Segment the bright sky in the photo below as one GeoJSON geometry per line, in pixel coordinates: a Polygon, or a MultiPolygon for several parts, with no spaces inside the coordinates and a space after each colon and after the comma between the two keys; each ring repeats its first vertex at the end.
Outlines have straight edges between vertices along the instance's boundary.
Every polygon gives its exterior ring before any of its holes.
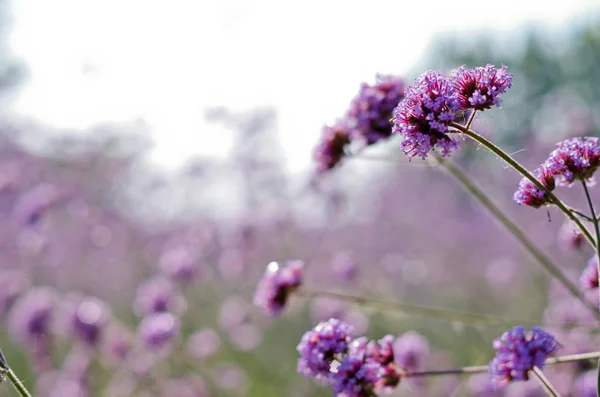
{"type": "Polygon", "coordinates": [[[560,24],[575,14],[596,4],[598,0],[549,1],[545,0],[488,2],[479,0],[457,1],[351,1],[309,0],[298,2],[270,0],[13,0],[15,23],[10,42],[14,52],[28,63],[32,77],[15,104],[14,110],[60,128],[85,128],[99,122],[145,119],[152,130],[156,148],[151,155],[152,160],[172,169],[194,154],[226,156],[230,138],[228,133],[203,121],[203,108],[223,105],[245,111],[259,105],[274,105],[279,113],[279,129],[291,170],[298,171],[308,166],[323,123],[332,121],[343,112],[362,81],[373,81],[376,72],[402,74],[418,61],[432,35],[438,31],[493,27],[508,31],[522,22],[532,20],[560,24]]]}

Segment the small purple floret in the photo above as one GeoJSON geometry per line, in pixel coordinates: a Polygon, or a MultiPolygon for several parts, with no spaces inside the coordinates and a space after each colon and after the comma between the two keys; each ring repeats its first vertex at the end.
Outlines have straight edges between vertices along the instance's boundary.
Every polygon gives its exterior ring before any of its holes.
{"type": "Polygon", "coordinates": [[[543,368],[548,355],[556,351],[560,346],[554,337],[543,330],[533,326],[529,332],[523,326],[517,326],[507,331],[499,338],[494,341],[493,346],[496,351],[495,357],[489,364],[490,373],[494,387],[499,388],[503,387],[514,381],[522,380],[527,381],[529,378],[528,372],[535,367],[543,368]]]}
{"type": "Polygon", "coordinates": [[[354,352],[349,354],[342,359],[336,371],[330,374],[330,382],[334,396],[339,397],[368,397],[373,396],[373,391],[378,380],[381,366],[375,362],[368,359],[364,351],[362,352],[354,352]]]}
{"type": "Polygon", "coordinates": [[[429,153],[436,148],[440,149],[443,156],[449,156],[452,150],[458,146],[458,141],[448,136],[448,126],[455,118],[456,106],[454,97],[455,97],[451,79],[446,77],[435,71],[428,71],[419,77],[415,83],[407,88],[404,98],[394,110],[394,120],[393,132],[402,135],[401,149],[409,158],[418,157],[425,159],[429,153]]]}
{"type": "Polygon", "coordinates": [[[319,323],[316,327],[305,333],[297,347],[300,357],[298,361],[298,372],[306,377],[312,377],[319,381],[323,382],[329,379],[331,363],[338,358],[347,353],[351,339],[351,334],[353,330],[352,326],[337,319],[331,319],[327,321],[319,323]]]}
{"type": "Polygon", "coordinates": [[[504,64],[501,68],[497,68],[489,64],[484,67],[467,68],[463,66],[457,69],[453,73],[453,85],[456,91],[456,103],[458,108],[463,110],[472,109],[482,111],[500,105],[502,95],[512,86],[512,81],[513,75],[507,72],[504,64]]]}
{"type": "Polygon", "coordinates": [[[332,126],[324,126],[323,129],[320,141],[314,152],[314,156],[317,166],[317,171],[320,173],[324,173],[332,169],[340,163],[346,154],[346,149],[351,142],[352,129],[351,129],[346,120],[341,120],[332,126]]]}
{"type": "Polygon", "coordinates": [[[285,307],[291,293],[298,288],[302,284],[304,263],[297,260],[288,262],[285,267],[276,262],[272,262],[268,265],[265,273],[258,285],[254,300],[255,305],[261,308],[268,314],[273,317],[279,316],[285,307]]]}

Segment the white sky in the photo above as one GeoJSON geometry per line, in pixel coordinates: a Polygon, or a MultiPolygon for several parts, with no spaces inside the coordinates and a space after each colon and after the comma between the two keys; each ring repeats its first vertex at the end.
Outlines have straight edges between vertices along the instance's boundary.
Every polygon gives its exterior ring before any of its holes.
{"type": "Polygon", "coordinates": [[[505,0],[501,2],[481,1],[362,1],[206,0],[13,0],[15,22],[10,41],[12,50],[29,64],[31,79],[15,103],[14,110],[60,128],[84,128],[102,121],[127,121],[141,117],[147,121],[157,145],[151,159],[170,168],[177,167],[192,154],[226,155],[229,142],[227,133],[203,121],[203,108],[223,105],[244,111],[259,105],[274,105],[279,113],[279,129],[291,170],[298,171],[310,164],[311,154],[323,123],[332,121],[343,112],[362,81],[373,81],[376,72],[402,74],[418,61],[432,35],[437,31],[493,27],[508,31],[521,22],[534,20],[560,24],[575,14],[598,3],[594,0],[550,1],[505,0]]]}

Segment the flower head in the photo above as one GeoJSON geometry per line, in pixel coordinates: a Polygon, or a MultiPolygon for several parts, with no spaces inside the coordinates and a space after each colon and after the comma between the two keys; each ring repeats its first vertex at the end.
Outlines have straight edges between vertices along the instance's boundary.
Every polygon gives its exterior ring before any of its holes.
{"type": "Polygon", "coordinates": [[[141,317],[148,314],[171,311],[176,311],[176,307],[181,303],[183,299],[172,282],[166,278],[156,277],[143,283],[138,286],[134,303],[134,310],[137,315],[141,317]]]}
{"type": "Polygon", "coordinates": [[[548,355],[556,351],[560,346],[553,336],[541,329],[533,326],[529,332],[523,326],[517,326],[507,331],[499,338],[494,341],[493,346],[496,351],[495,358],[489,363],[490,374],[492,378],[492,382],[496,388],[503,387],[513,381],[529,379],[528,372],[535,367],[542,368],[548,355]]]}
{"type": "MultiPolygon", "coordinates": [[[[520,182],[517,190],[514,194],[513,199],[520,205],[525,205],[537,208],[550,203],[547,192],[539,188],[531,181],[527,178],[523,177],[520,182]]],[[[541,167],[533,171],[533,174],[543,186],[550,191],[554,190],[555,186],[555,181],[553,175],[548,167],[542,165],[541,167]]]]}
{"type": "Polygon", "coordinates": [[[298,372],[307,377],[312,377],[320,381],[324,381],[329,379],[331,363],[336,359],[347,353],[351,339],[351,335],[353,328],[349,325],[337,319],[332,319],[320,323],[313,329],[305,333],[297,347],[300,357],[298,361],[298,372]]]}
{"type": "Polygon", "coordinates": [[[268,265],[265,273],[258,285],[254,300],[255,304],[263,309],[265,312],[274,317],[279,315],[285,307],[291,293],[302,284],[304,262],[295,260],[297,261],[289,261],[285,267],[280,266],[277,262],[272,262],[268,265]]]}
{"type": "Polygon", "coordinates": [[[388,138],[392,132],[392,127],[391,120],[393,111],[402,98],[406,87],[404,81],[398,77],[392,76],[378,76],[377,83],[374,85],[363,83],[358,95],[353,100],[348,115],[357,134],[357,136],[365,140],[367,144],[372,144],[382,139],[388,138]]]}
{"type": "Polygon", "coordinates": [[[593,137],[579,137],[565,140],[558,143],[556,149],[551,152],[549,157],[545,163],[550,172],[556,179],[558,184],[564,186],[570,185],[576,180],[591,182],[594,173],[600,164],[600,142],[599,138],[593,137]]]}
{"type": "Polygon", "coordinates": [[[74,336],[85,342],[91,346],[97,346],[102,336],[103,331],[108,322],[110,310],[106,304],[97,298],[92,297],[88,297],[79,300],[74,306],[70,316],[71,330],[74,336]]]}
{"type": "Polygon", "coordinates": [[[149,350],[161,350],[170,343],[179,332],[180,328],[180,323],[179,319],[169,313],[154,313],[143,318],[139,325],[138,332],[138,336],[144,345],[149,350]]]}
{"type": "Polygon", "coordinates": [[[411,372],[422,370],[429,355],[430,348],[427,339],[421,335],[415,332],[409,331],[397,338],[394,344],[395,359],[397,364],[406,371],[411,372]]]}
{"type": "Polygon", "coordinates": [[[449,124],[455,119],[456,108],[452,83],[450,79],[434,71],[428,71],[419,77],[416,83],[407,88],[404,98],[394,110],[394,120],[393,132],[402,135],[401,148],[410,159],[417,156],[425,159],[430,151],[439,148],[444,156],[448,156],[452,150],[458,146],[458,142],[450,137],[447,133],[449,124]]]}
{"type": "Polygon", "coordinates": [[[372,396],[375,385],[379,378],[381,366],[375,362],[368,359],[364,351],[350,353],[342,359],[335,372],[330,373],[330,381],[333,392],[333,396],[340,397],[368,397],[372,396]]]}
{"type": "Polygon", "coordinates": [[[35,344],[41,338],[43,338],[50,332],[56,304],[57,296],[54,290],[47,288],[39,288],[31,290],[17,300],[9,314],[9,330],[14,338],[25,345],[35,344]]]}
{"type": "Polygon", "coordinates": [[[584,290],[594,289],[599,287],[599,282],[598,265],[597,256],[593,256],[588,262],[586,267],[582,273],[579,282],[580,287],[584,290]]]}
{"type": "Polygon", "coordinates": [[[324,125],[320,142],[316,148],[314,155],[317,167],[319,173],[323,173],[332,169],[339,164],[346,154],[346,148],[351,142],[352,131],[346,120],[340,120],[332,126],[325,126],[324,125]]]}
{"type": "Polygon", "coordinates": [[[457,69],[453,73],[453,85],[456,91],[456,103],[459,108],[464,110],[468,109],[483,110],[489,109],[493,106],[499,106],[501,101],[501,97],[512,84],[513,75],[506,71],[506,65],[496,69],[493,65],[489,64],[484,67],[467,68],[463,66],[457,69]]]}

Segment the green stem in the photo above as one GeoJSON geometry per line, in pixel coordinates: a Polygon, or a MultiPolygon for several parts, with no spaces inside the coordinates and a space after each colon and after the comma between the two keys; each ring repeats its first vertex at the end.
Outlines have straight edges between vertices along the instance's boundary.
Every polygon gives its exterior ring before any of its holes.
{"type": "MultiPolygon", "coordinates": [[[[439,370],[428,371],[410,372],[402,375],[405,377],[424,377],[433,376],[456,375],[483,373],[490,371],[488,365],[480,365],[478,366],[471,366],[453,369],[439,370]]],[[[574,362],[591,360],[600,358],[600,352],[591,352],[593,353],[588,353],[569,355],[552,358],[548,358],[545,362],[545,365],[549,365],[574,362]]]]}
{"type": "Polygon", "coordinates": [[[15,388],[22,397],[32,397],[32,396],[28,391],[22,382],[16,375],[12,369],[8,368],[3,370],[6,376],[11,382],[15,388]]]}
{"type": "Polygon", "coordinates": [[[457,123],[451,123],[450,125],[465,134],[495,154],[517,171],[524,177],[531,181],[538,188],[545,191],[550,201],[554,204],[569,218],[576,224],[591,245],[594,247],[596,246],[594,239],[588,230],[575,215],[570,211],[566,205],[544,186],[524,167],[492,142],[470,129],[468,129],[457,123]]]}
{"type": "Polygon", "coordinates": [[[503,225],[540,264],[549,274],[561,282],[569,291],[572,295],[578,299],[589,309],[594,312],[595,316],[599,314],[598,309],[588,301],[575,284],[565,276],[557,265],[552,262],[550,258],[543,254],[517,225],[500,210],[483,191],[476,186],[462,170],[450,161],[436,154],[435,159],[453,176],[459,181],[464,188],[495,216],[498,221],[503,225]]]}
{"type": "MultiPolygon", "coordinates": [[[[405,314],[438,319],[469,324],[475,324],[496,325],[500,327],[504,327],[514,325],[527,325],[534,326],[542,323],[528,320],[509,318],[491,315],[466,312],[450,309],[404,303],[400,302],[381,300],[368,297],[359,296],[343,293],[330,291],[310,290],[303,288],[294,293],[306,297],[328,297],[359,305],[368,306],[384,310],[391,310],[400,312],[405,314]]],[[[586,324],[579,327],[587,328],[586,324]]]]}
{"type": "Polygon", "coordinates": [[[556,389],[553,386],[549,380],[537,366],[534,366],[533,370],[531,372],[535,375],[539,382],[544,388],[548,394],[549,396],[556,397],[560,397],[560,395],[556,389]]]}

